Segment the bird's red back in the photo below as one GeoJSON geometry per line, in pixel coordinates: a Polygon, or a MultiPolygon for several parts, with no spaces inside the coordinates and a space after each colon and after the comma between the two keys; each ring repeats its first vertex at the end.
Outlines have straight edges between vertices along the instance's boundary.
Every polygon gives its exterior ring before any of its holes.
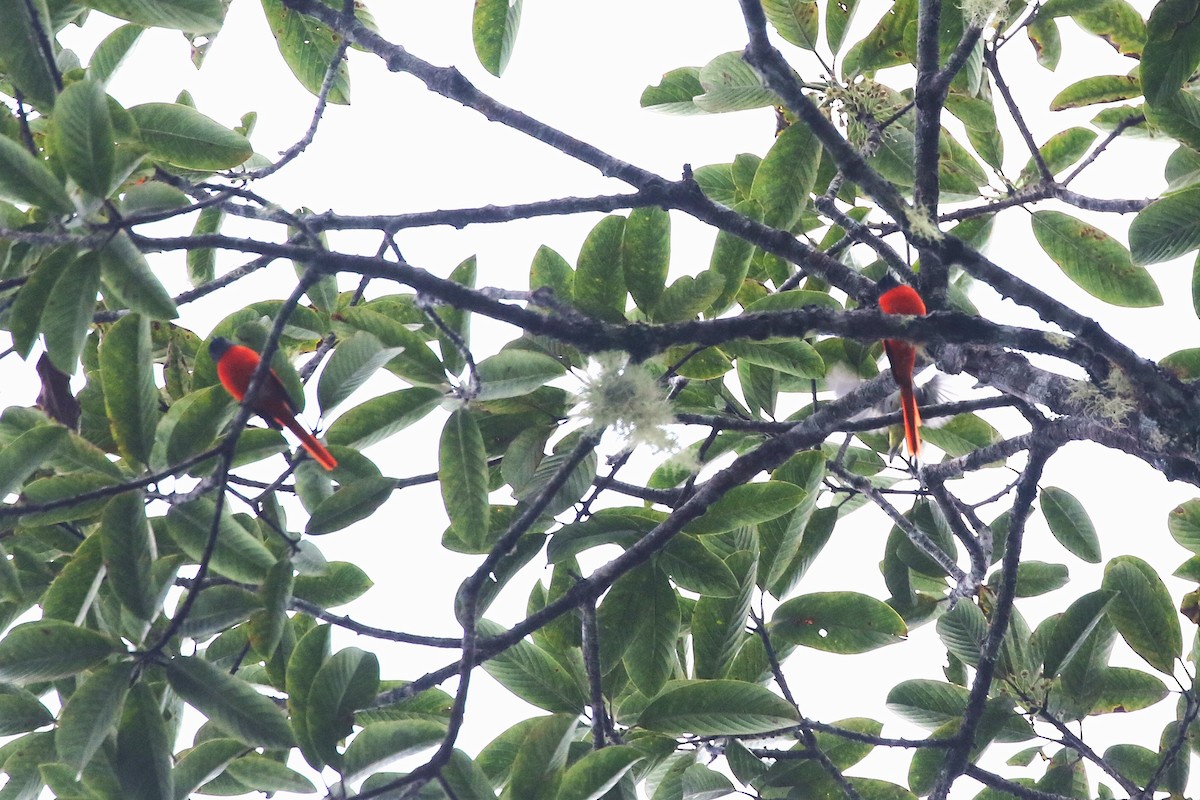
{"type": "Polygon", "coordinates": [[[917,292],[908,285],[900,284],[884,292],[879,298],[879,306],[884,313],[906,315],[924,315],[926,311],[925,304],[917,292]]]}

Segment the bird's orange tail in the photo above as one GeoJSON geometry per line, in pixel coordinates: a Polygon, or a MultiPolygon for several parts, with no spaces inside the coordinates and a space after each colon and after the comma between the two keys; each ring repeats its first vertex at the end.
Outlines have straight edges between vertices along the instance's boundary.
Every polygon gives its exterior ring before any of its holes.
{"type": "Polygon", "coordinates": [[[921,440],[919,430],[921,419],[912,384],[906,386],[902,386],[900,390],[902,415],[906,441],[909,451],[914,458],[920,458],[921,440]]]}
{"type": "Polygon", "coordinates": [[[337,461],[327,449],[300,423],[294,418],[276,419],[282,423],[298,437],[303,447],[315,461],[328,471],[337,468],[337,461]]]}

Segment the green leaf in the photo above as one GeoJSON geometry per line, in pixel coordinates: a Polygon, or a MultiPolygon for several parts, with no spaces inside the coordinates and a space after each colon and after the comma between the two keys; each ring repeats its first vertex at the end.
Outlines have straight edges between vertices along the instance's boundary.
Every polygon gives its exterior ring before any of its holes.
{"type": "Polygon", "coordinates": [[[268,793],[278,791],[306,794],[316,792],[315,787],[306,777],[271,758],[255,753],[248,753],[231,761],[226,768],[226,775],[245,785],[254,787],[258,791],[268,793]]]}
{"type": "Polygon", "coordinates": [[[29,732],[54,722],[54,716],[32,692],[12,686],[0,686],[0,734],[7,736],[29,732]]]}
{"type": "MultiPolygon", "coordinates": [[[[1176,542],[1193,553],[1200,554],[1200,500],[1194,499],[1180,504],[1170,512],[1167,523],[1169,531],[1176,542]]],[[[0,458],[4,453],[0,452],[0,458]]]]}
{"type": "MultiPolygon", "coordinates": [[[[262,542],[240,524],[229,511],[229,506],[225,503],[219,520],[217,542],[210,561],[210,568],[217,573],[235,581],[258,584],[265,578],[267,572],[277,560],[262,542]]],[[[172,506],[167,515],[167,530],[181,550],[196,563],[203,556],[216,511],[214,501],[205,497],[186,503],[172,506]]]]}
{"type": "Polygon", "coordinates": [[[366,593],[374,584],[365,572],[355,564],[339,561],[333,561],[328,563],[319,575],[298,575],[293,586],[293,595],[326,609],[349,603],[366,593]]]}
{"type": "Polygon", "coordinates": [[[74,214],[75,208],[59,180],[43,161],[33,156],[13,139],[0,135],[0,199],[37,206],[60,215],[74,214]]]}
{"type": "Polygon", "coordinates": [[[246,744],[238,740],[229,738],[214,738],[200,742],[184,754],[176,764],[173,773],[175,788],[175,800],[187,800],[202,786],[223,773],[227,766],[240,755],[246,752],[246,744]]]}
{"type": "Polygon", "coordinates": [[[1170,693],[1165,684],[1155,676],[1133,669],[1121,667],[1107,667],[1102,674],[1102,689],[1091,713],[1127,713],[1150,707],[1168,697],[1170,693]]]}
{"type": "MultiPolygon", "coordinates": [[[[529,703],[552,712],[580,713],[588,701],[583,676],[574,674],[532,641],[523,640],[483,664],[484,670],[510,692],[529,703]]],[[[488,626],[481,623],[480,631],[489,635],[494,635],[504,630],[498,626],[488,626]]]]}
{"type": "Polygon", "coordinates": [[[1200,61],[1200,25],[1196,24],[1196,4],[1191,0],[1170,0],[1155,5],[1146,24],[1146,39],[1140,63],[1140,75],[1146,86],[1147,103],[1158,104],[1174,95],[1191,77],[1200,61]]]}
{"type": "Polygon", "coordinates": [[[422,752],[439,744],[446,731],[445,725],[425,720],[402,720],[370,723],[363,728],[345,750],[341,772],[344,781],[356,781],[395,760],[422,752]]]}
{"type": "Polygon", "coordinates": [[[284,686],[288,696],[288,712],[291,718],[293,730],[303,757],[314,769],[321,770],[326,764],[308,731],[307,719],[310,710],[309,693],[318,672],[330,656],[330,643],[331,625],[317,625],[296,643],[288,660],[284,686]]]}
{"type": "Polygon", "coordinates": [[[55,149],[68,175],[86,191],[99,198],[105,198],[112,187],[115,170],[114,130],[104,89],[98,81],[84,80],[72,84],[64,89],[57,102],[53,118],[52,137],[55,149]]]}
{"type": "MultiPolygon", "coordinates": [[[[281,0],[262,0],[263,9],[283,59],[302,86],[314,95],[318,95],[330,64],[341,41],[341,37],[317,20],[286,7],[281,0]]],[[[350,102],[350,84],[347,64],[344,59],[338,66],[328,96],[329,103],[345,105],[350,102]]]]}
{"type": "Polygon", "coordinates": [[[548,382],[565,374],[565,368],[556,358],[534,351],[509,348],[477,363],[477,376],[480,382],[480,391],[475,400],[488,401],[523,396],[548,382]]]}
{"type": "MultiPolygon", "coordinates": [[[[462,346],[470,347],[470,312],[447,305],[438,311],[446,327],[456,335],[462,346]]],[[[465,367],[465,360],[459,348],[451,337],[439,330],[438,339],[445,368],[439,378],[439,385],[445,382],[444,372],[458,375],[465,367]]],[[[450,272],[449,280],[468,287],[474,287],[477,278],[478,266],[476,256],[471,256],[463,261],[450,272]]],[[[390,344],[385,338],[381,336],[385,343],[390,344]]]]}
{"type": "Polygon", "coordinates": [[[124,651],[119,642],[93,630],[82,628],[60,620],[45,619],[21,624],[11,629],[0,643],[0,680],[20,685],[69,677],[95,666],[112,654],[124,651]]]}
{"type": "Polygon", "coordinates": [[[548,246],[542,245],[537,249],[531,264],[529,282],[530,290],[549,289],[559,301],[568,303],[573,299],[574,270],[560,254],[548,246]]]}
{"type": "Polygon", "coordinates": [[[9,327],[15,351],[23,358],[27,358],[36,340],[47,305],[57,284],[75,263],[75,249],[68,247],[60,247],[52,250],[36,261],[24,284],[19,290],[11,308],[9,319],[9,327]]]}
{"type": "MultiPolygon", "coordinates": [[[[824,797],[827,790],[840,791],[831,781],[823,766],[812,759],[779,759],[759,781],[765,786],[817,788],[824,797]]],[[[815,746],[833,766],[840,770],[847,770],[872,753],[873,745],[866,742],[840,737],[827,732],[819,731],[814,734],[815,746]]],[[[874,720],[859,717],[838,720],[833,723],[838,729],[873,738],[881,735],[884,725],[874,720]]],[[[798,743],[792,750],[802,750],[806,746],[798,743]]]]}
{"type": "Polygon", "coordinates": [[[1129,241],[1133,261],[1138,264],[1156,263],[1173,259],[1200,247],[1200,185],[1189,187],[1156,200],[1137,214],[1129,228],[1129,241]]]}
{"type": "Polygon", "coordinates": [[[777,96],[765,87],[761,78],[743,59],[741,50],[720,54],[701,68],[697,78],[705,92],[694,98],[695,106],[706,112],[715,113],[769,107],[777,102],[777,96]]]}
{"type": "Polygon", "coordinates": [[[68,430],[64,427],[52,424],[34,427],[18,436],[0,451],[0,498],[18,491],[26,479],[49,459],[53,457],[60,446],[66,442],[69,436],[68,430]]]}
{"type": "Polygon", "coordinates": [[[952,609],[939,618],[936,626],[937,632],[948,652],[969,666],[977,666],[986,639],[988,626],[982,612],[975,604],[961,601],[952,609]]]}
{"type": "Polygon", "coordinates": [[[150,463],[153,469],[161,470],[199,453],[212,446],[217,436],[232,417],[237,408],[235,402],[222,385],[213,385],[188,394],[172,404],[157,425],[150,463]]]}
{"type": "Polygon", "coordinates": [[[438,474],[443,500],[453,529],[462,540],[472,546],[482,546],[489,531],[488,473],[486,452],[481,432],[474,418],[463,408],[450,415],[443,428],[439,446],[439,465],[438,474]]]}
{"type": "Polygon", "coordinates": [[[654,308],[663,292],[669,267],[671,222],[668,212],[656,206],[632,210],[625,224],[621,246],[621,260],[625,281],[629,291],[638,307],[644,311],[654,308]]]}
{"type": "Polygon", "coordinates": [[[949,456],[955,458],[964,456],[977,449],[997,443],[1003,439],[1001,435],[991,424],[974,414],[960,414],[954,416],[943,425],[936,427],[928,426],[922,429],[922,437],[941,449],[949,456]]]}
{"type": "Polygon", "coordinates": [[[109,501],[102,516],[99,532],[108,583],[124,606],[136,615],[138,619],[150,623],[158,613],[157,592],[151,577],[151,568],[155,555],[155,542],[145,508],[143,494],[139,491],[121,493],[109,501]]]}
{"type": "Polygon", "coordinates": [[[130,684],[130,680],[135,664],[131,660],[103,666],[84,679],[67,701],[61,712],[55,734],[55,745],[60,759],[81,772],[111,733],[120,715],[130,684]]]}
{"type": "Polygon", "coordinates": [[[1056,69],[1061,56],[1061,38],[1056,19],[1043,14],[1038,14],[1030,25],[1026,27],[1028,37],[1035,50],[1038,63],[1052,71],[1056,69]]]}
{"type": "Polygon", "coordinates": [[[1055,487],[1044,487],[1041,491],[1041,509],[1055,538],[1074,555],[1089,563],[1099,563],[1101,559],[1100,545],[1097,533],[1082,503],[1065,490],[1055,487]]]}
{"type": "Polygon", "coordinates": [[[683,67],[666,72],[657,85],[649,86],[642,92],[639,102],[641,107],[672,114],[685,115],[700,114],[701,110],[693,101],[696,96],[703,93],[704,89],[699,80],[700,69],[696,67],[683,67]]]}
{"type": "Polygon", "coordinates": [[[167,679],[172,689],[182,698],[223,730],[252,746],[287,748],[294,746],[295,742],[285,716],[269,698],[256,691],[249,683],[218,668],[203,658],[176,656],[165,665],[167,679]]]}
{"type": "Polygon", "coordinates": [[[103,39],[93,52],[87,69],[89,77],[103,85],[107,83],[137,42],[144,29],[138,25],[126,24],[114,30],[103,39]]]}
{"type": "Polygon", "coordinates": [[[630,572],[625,578],[638,581],[636,592],[639,598],[638,614],[629,633],[629,641],[623,655],[623,662],[632,682],[645,697],[654,697],[674,673],[677,661],[675,649],[679,634],[681,621],[678,596],[662,570],[647,567],[630,572]]]}
{"type": "Polygon", "coordinates": [[[472,37],[477,57],[484,68],[498,78],[503,72],[510,58],[519,26],[522,6],[522,0],[475,0],[472,22],[472,37]]]}
{"type": "MultiPolygon", "coordinates": [[[[1083,79],[1063,89],[1051,102],[1050,108],[1053,112],[1100,103],[1106,103],[1135,98],[1142,94],[1142,83],[1137,76],[1123,75],[1103,75],[1083,79]]],[[[1143,62],[1143,75],[1145,67],[1143,62]]]]}
{"type": "Polygon", "coordinates": [[[390,498],[396,487],[395,479],[378,476],[358,476],[323,501],[313,509],[305,529],[306,536],[325,535],[343,529],[356,522],[369,517],[390,498]]]}
{"type": "MultiPolygon", "coordinates": [[[[213,280],[215,276],[215,263],[216,251],[212,248],[190,248],[187,253],[188,278],[192,286],[196,287],[213,280]]],[[[200,236],[219,232],[225,213],[217,206],[210,206],[201,210],[193,227],[192,236],[200,236]]]]}
{"type": "Polygon", "coordinates": [[[144,464],[149,462],[159,415],[158,409],[159,395],[154,380],[149,319],[137,314],[130,314],[117,321],[104,336],[100,348],[100,363],[106,410],[112,432],[123,455],[144,464]]]}
{"type": "Polygon", "coordinates": [[[742,735],[761,733],[796,724],[800,720],[796,710],[784,700],[761,686],[734,680],[691,680],[673,682],[643,710],[638,719],[638,726],[670,735],[692,734],[701,736],[742,735]]]}
{"type": "Polygon", "coordinates": [[[1001,169],[1003,160],[1003,140],[998,131],[994,107],[989,99],[983,99],[952,92],[946,96],[946,110],[961,120],[966,128],[968,140],[983,160],[995,169],[1001,169]]]}
{"type": "Polygon", "coordinates": [[[180,630],[181,635],[197,639],[204,639],[250,619],[255,613],[263,610],[264,606],[262,599],[255,593],[236,586],[218,586],[209,586],[198,596],[180,630]]]}
{"type": "Polygon", "coordinates": [[[724,674],[742,641],[758,571],[758,562],[749,551],[736,551],[726,558],[725,563],[738,580],[739,588],[737,595],[727,598],[704,594],[696,601],[691,620],[694,658],[694,675],[699,678],[718,678],[724,674]]]}
{"type": "Polygon", "coordinates": [[[694,276],[682,275],[664,290],[650,314],[654,321],[660,323],[679,322],[694,319],[696,315],[718,303],[725,287],[725,277],[710,268],[694,276]]]}
{"type": "Polygon", "coordinates": [[[772,616],[771,627],[773,635],[788,643],[806,646],[837,653],[861,653],[901,641],[907,636],[907,628],[898,614],[887,604],[866,595],[854,592],[823,592],[799,596],[780,605],[772,616]]]}
{"type": "Polygon", "coordinates": [[[724,797],[734,793],[734,787],[731,781],[722,774],[701,764],[693,764],[685,768],[681,776],[681,784],[682,796],[688,800],[713,800],[720,797],[724,797]]]}
{"type": "Polygon", "coordinates": [[[810,379],[825,377],[826,365],[818,352],[810,345],[802,340],[797,340],[763,343],[746,340],[737,340],[721,344],[720,349],[733,358],[800,378],[810,379]]]}
{"type": "Polygon", "coordinates": [[[899,683],[889,691],[886,701],[887,708],[910,722],[933,731],[946,724],[960,719],[966,709],[969,692],[965,687],[934,680],[922,679],[911,679],[899,683]]]}
{"type": "Polygon", "coordinates": [[[633,766],[647,756],[636,747],[627,745],[617,745],[590,752],[566,769],[555,800],[598,800],[614,787],[633,766]]]}
{"type": "Polygon", "coordinates": [[[626,288],[621,259],[621,249],[626,219],[616,215],[608,215],[595,225],[587,236],[579,254],[574,283],[574,302],[581,311],[609,322],[619,322],[625,320],[626,288]]]}
{"type": "Polygon", "coordinates": [[[85,519],[99,512],[106,501],[102,498],[81,502],[76,500],[80,495],[114,485],[120,481],[111,474],[101,474],[89,471],[78,471],[36,479],[24,487],[24,498],[29,504],[39,505],[68,500],[74,501],[69,506],[46,511],[29,513],[22,516],[22,523],[30,525],[49,525],[61,522],[85,519]]]}
{"type": "Polygon", "coordinates": [[[1115,596],[1111,591],[1099,590],[1084,595],[1074,601],[1056,621],[1049,637],[1044,646],[1044,659],[1043,674],[1051,679],[1067,666],[1078,652],[1086,639],[1101,621],[1106,610],[1115,596]]]}
{"type": "Polygon", "coordinates": [[[1169,593],[1162,581],[1150,565],[1134,556],[1120,556],[1107,563],[1102,584],[1102,589],[1118,592],[1107,612],[1109,618],[1117,630],[1134,651],[1154,668],[1169,675],[1174,673],[1174,662],[1182,656],[1182,641],[1179,620],[1169,593]]]}
{"type": "Polygon", "coordinates": [[[423,387],[398,390],[369,399],[346,411],[333,422],[325,436],[329,445],[353,447],[360,450],[385,439],[425,417],[440,404],[445,394],[441,390],[423,387]]]}
{"type": "Polygon", "coordinates": [[[339,341],[321,374],[318,384],[318,400],[322,414],[326,414],[350,396],[377,371],[393,358],[403,352],[404,347],[385,347],[379,339],[370,333],[359,331],[346,339],[339,341]]]}
{"type": "Polygon", "coordinates": [[[138,682],[132,689],[124,708],[117,736],[115,759],[116,770],[123,796],[132,800],[161,800],[175,797],[172,769],[171,744],[164,719],[157,700],[147,682],[138,682]]]}
{"type": "MultiPolygon", "coordinates": [[[[1095,131],[1080,127],[1073,127],[1055,134],[1040,147],[1039,151],[1050,174],[1055,175],[1065,170],[1083,157],[1097,136],[1095,131]]],[[[1031,157],[1018,176],[1017,185],[1022,186],[1040,181],[1042,177],[1039,171],[1035,160],[1031,157]]]]}
{"type": "Polygon", "coordinates": [[[25,98],[45,114],[55,105],[58,88],[56,81],[57,65],[48,62],[46,54],[40,44],[39,30],[44,37],[52,29],[50,14],[45,0],[0,0],[0,18],[6,22],[0,29],[0,52],[2,52],[5,76],[25,98]]]}
{"type": "Polygon", "coordinates": [[[84,253],[70,268],[63,270],[51,291],[41,315],[40,326],[44,334],[47,352],[54,365],[67,375],[74,374],[93,318],[100,286],[101,266],[99,257],[94,253],[84,253]]]}
{"type": "Polygon", "coordinates": [[[709,507],[702,516],[685,525],[684,531],[693,534],[716,534],[780,517],[795,508],[807,495],[804,489],[784,481],[767,481],[733,487],[709,507]]]}
{"type": "Polygon", "coordinates": [[[826,34],[830,50],[834,53],[840,52],[846,30],[852,21],[858,6],[858,0],[827,0],[825,17],[826,21],[826,34]]]}
{"type": "Polygon", "coordinates": [[[988,185],[988,177],[973,155],[962,146],[944,127],[939,140],[939,180],[944,192],[950,195],[970,197],[979,196],[979,187],[988,185]]]}
{"type": "MultiPolygon", "coordinates": [[[[404,352],[387,364],[387,369],[410,383],[435,387],[444,387],[447,383],[446,368],[421,336],[408,328],[403,322],[394,319],[379,311],[361,307],[352,307],[338,313],[338,317],[353,329],[366,331],[376,336],[388,347],[404,347],[404,352]]],[[[444,319],[450,315],[444,314],[444,319]]]]}
{"type": "MultiPolygon", "coordinates": [[[[1069,571],[1067,565],[1033,561],[1023,561],[1018,565],[1017,574],[1016,597],[1033,597],[1053,591],[1067,584],[1069,580],[1069,571]]],[[[998,593],[1004,577],[999,570],[990,575],[987,586],[998,593]]]]}
{"type": "MultiPolygon", "coordinates": [[[[709,263],[709,270],[722,276],[725,281],[724,288],[718,298],[712,304],[713,314],[721,313],[730,306],[741,289],[749,271],[750,262],[754,252],[754,247],[750,242],[722,229],[717,233],[709,263]]],[[[733,205],[733,210],[753,220],[762,221],[763,209],[756,201],[745,200],[733,205]]]]}
{"type": "Polygon", "coordinates": [[[1100,0],[1072,11],[1071,15],[1075,22],[1085,31],[1101,38],[1123,55],[1140,58],[1147,38],[1147,26],[1140,14],[1127,0],[1100,0]]]}
{"type": "Polygon", "coordinates": [[[763,0],[763,10],[771,24],[785,41],[802,48],[815,51],[817,42],[818,26],[818,12],[816,0],[763,0]]]}
{"type": "Polygon", "coordinates": [[[906,26],[917,18],[917,5],[916,0],[897,0],[891,8],[887,9],[880,20],[866,37],[851,47],[843,59],[842,71],[845,76],[849,77],[908,62],[904,39],[906,26]]]}
{"type": "Polygon", "coordinates": [[[557,790],[576,728],[576,717],[572,715],[559,714],[532,720],[532,724],[521,741],[519,748],[511,762],[511,771],[506,792],[510,797],[531,800],[551,800],[557,790]]]}
{"type": "Polygon", "coordinates": [[[110,290],[116,297],[107,297],[110,306],[123,304],[132,310],[156,319],[174,319],[179,315],[174,301],[158,278],[151,269],[145,257],[126,233],[122,231],[108,241],[100,253],[103,283],[107,296],[110,290]]]}
{"type": "Polygon", "coordinates": [[[1091,295],[1111,304],[1128,307],[1145,307],[1162,305],[1162,296],[1149,273],[1141,267],[1134,264],[1124,246],[1097,228],[1058,211],[1039,211],[1033,213],[1033,232],[1040,245],[1070,279],[1091,295]]]}
{"type": "Polygon", "coordinates": [[[213,33],[219,30],[224,19],[225,13],[221,0],[87,0],[86,5],[111,16],[130,21],[145,27],[163,27],[195,34],[213,33]]]}
{"type": "Polygon", "coordinates": [[[229,169],[242,163],[253,154],[253,149],[246,137],[225,127],[189,106],[169,103],[146,103],[128,109],[138,126],[141,141],[148,149],[151,157],[182,168],[206,171],[229,169]]]}
{"type": "Polygon", "coordinates": [[[337,751],[336,744],[351,732],[354,712],[371,704],[379,687],[379,663],[375,654],[351,647],[337,652],[317,670],[308,693],[306,719],[307,735],[323,760],[334,766],[341,765],[343,756],[337,751]]]}
{"type": "Polygon", "coordinates": [[[677,534],[660,553],[658,563],[680,587],[701,595],[709,595],[715,598],[727,598],[739,594],[741,585],[731,570],[720,557],[704,546],[697,537],[686,534],[677,534]]]}
{"type": "Polygon", "coordinates": [[[771,227],[789,231],[799,219],[814,185],[822,151],[821,143],[807,126],[798,123],[790,126],[778,136],[755,173],[750,195],[763,209],[763,223],[771,227]]]}

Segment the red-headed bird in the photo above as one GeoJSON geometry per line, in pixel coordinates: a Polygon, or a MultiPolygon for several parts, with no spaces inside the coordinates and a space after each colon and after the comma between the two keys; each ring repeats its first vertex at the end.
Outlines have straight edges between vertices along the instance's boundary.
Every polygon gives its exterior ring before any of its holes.
{"type": "MultiPolygon", "coordinates": [[[[921,445],[919,430],[921,421],[913,386],[913,375],[916,359],[916,347],[909,342],[893,339],[883,339],[883,345],[895,381],[900,391],[902,414],[907,447],[912,456],[919,458],[921,445]]],[[[878,301],[882,313],[919,316],[926,314],[926,307],[920,296],[912,287],[899,283],[888,274],[877,284],[881,292],[878,301]]]]}
{"type": "MultiPolygon", "coordinates": [[[[296,419],[296,406],[274,370],[269,370],[265,376],[252,409],[274,428],[286,427],[298,437],[303,447],[315,461],[327,470],[333,470],[337,465],[337,461],[327,449],[306,429],[296,419]]],[[[209,353],[216,366],[218,377],[225,389],[239,402],[244,398],[252,377],[260,362],[260,355],[251,348],[235,344],[222,337],[216,337],[209,343],[209,353]]]]}

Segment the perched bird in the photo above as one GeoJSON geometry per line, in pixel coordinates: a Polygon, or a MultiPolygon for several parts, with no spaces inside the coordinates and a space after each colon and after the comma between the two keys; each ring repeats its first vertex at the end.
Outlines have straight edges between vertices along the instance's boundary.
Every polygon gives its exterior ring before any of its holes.
{"type": "MultiPolygon", "coordinates": [[[[919,430],[921,421],[913,385],[913,375],[916,359],[916,347],[912,343],[895,339],[884,339],[883,344],[895,382],[899,388],[907,449],[913,457],[919,458],[921,445],[919,430]]],[[[922,315],[926,313],[925,304],[917,292],[910,286],[898,283],[889,273],[878,282],[880,292],[878,300],[880,310],[885,314],[922,315]]]]}
{"type": "MultiPolygon", "coordinates": [[[[251,409],[275,429],[286,427],[298,437],[302,446],[314,460],[327,470],[333,470],[337,465],[337,461],[327,449],[302,425],[296,419],[296,406],[274,370],[268,370],[251,409]]],[[[216,366],[219,379],[224,388],[239,402],[244,398],[253,375],[260,361],[260,355],[251,348],[235,344],[222,337],[216,337],[209,343],[209,353],[216,366]]]]}

